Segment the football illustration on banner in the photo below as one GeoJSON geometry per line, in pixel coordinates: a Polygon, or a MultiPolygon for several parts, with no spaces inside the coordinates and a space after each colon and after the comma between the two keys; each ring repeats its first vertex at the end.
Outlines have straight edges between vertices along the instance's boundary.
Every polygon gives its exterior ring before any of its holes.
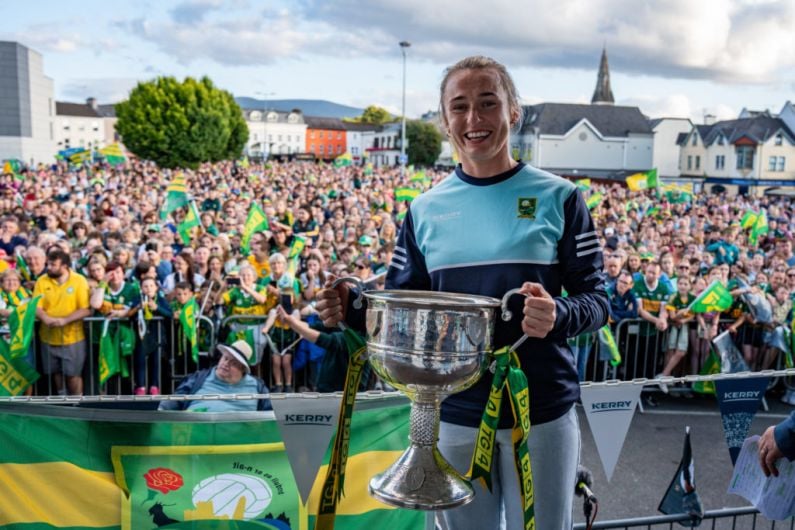
{"type": "Polygon", "coordinates": [[[226,517],[230,519],[245,520],[255,519],[269,506],[272,498],[272,490],[264,480],[255,476],[239,474],[221,474],[203,480],[195,486],[192,492],[192,499],[195,506],[199,509],[203,503],[211,503],[213,515],[217,517],[226,517]]]}

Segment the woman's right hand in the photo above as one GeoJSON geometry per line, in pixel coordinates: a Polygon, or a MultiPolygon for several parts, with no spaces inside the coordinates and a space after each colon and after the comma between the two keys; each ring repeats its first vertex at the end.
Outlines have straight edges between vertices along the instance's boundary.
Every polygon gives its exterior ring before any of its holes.
{"type": "Polygon", "coordinates": [[[332,289],[332,283],[337,278],[331,277],[324,286],[324,288],[317,293],[316,298],[317,302],[315,307],[321,320],[326,327],[334,327],[344,321],[348,298],[350,291],[346,283],[341,283],[336,287],[332,289]]]}

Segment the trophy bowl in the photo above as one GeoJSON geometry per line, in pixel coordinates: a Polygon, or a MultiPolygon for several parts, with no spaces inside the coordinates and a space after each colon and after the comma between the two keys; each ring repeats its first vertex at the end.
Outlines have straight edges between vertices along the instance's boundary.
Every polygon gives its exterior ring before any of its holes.
{"type": "Polygon", "coordinates": [[[482,296],[443,292],[387,290],[364,292],[368,302],[366,314],[367,342],[369,361],[374,371],[386,382],[405,394],[411,400],[409,447],[390,468],[370,480],[369,489],[371,496],[389,505],[418,510],[444,510],[465,504],[474,498],[474,491],[470,483],[444,459],[437,448],[441,403],[448,395],[465,390],[475,384],[487,369],[492,343],[495,315],[501,300],[482,296]]]}

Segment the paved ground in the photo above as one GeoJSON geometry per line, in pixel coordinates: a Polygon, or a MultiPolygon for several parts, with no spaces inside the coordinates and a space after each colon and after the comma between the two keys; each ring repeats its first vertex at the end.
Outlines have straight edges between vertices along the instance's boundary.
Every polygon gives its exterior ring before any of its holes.
{"type": "MultiPolygon", "coordinates": [[[[747,506],[745,499],[726,493],[732,472],[732,466],[725,440],[718,407],[714,397],[698,397],[691,399],[663,396],[658,399],[658,408],[646,408],[645,413],[636,412],[611,481],[607,482],[593,439],[581,407],[578,408],[582,433],[582,461],[594,474],[594,492],[599,500],[599,521],[655,515],[659,513],[657,507],[678,467],[681,458],[685,426],[690,426],[695,465],[697,488],[705,510],[712,510],[727,507],[747,506]]],[[[767,426],[780,422],[793,408],[776,400],[769,399],[770,410],[756,415],[749,434],[761,434],[767,426]]],[[[578,497],[575,504],[575,522],[583,522],[582,505],[578,497]]]]}

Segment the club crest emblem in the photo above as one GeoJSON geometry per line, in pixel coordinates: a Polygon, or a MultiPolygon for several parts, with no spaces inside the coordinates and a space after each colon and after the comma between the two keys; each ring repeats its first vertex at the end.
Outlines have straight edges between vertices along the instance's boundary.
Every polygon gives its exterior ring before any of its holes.
{"type": "Polygon", "coordinates": [[[537,198],[533,197],[527,198],[518,198],[517,215],[518,218],[529,219],[535,219],[536,210],[537,206],[537,198]]]}

